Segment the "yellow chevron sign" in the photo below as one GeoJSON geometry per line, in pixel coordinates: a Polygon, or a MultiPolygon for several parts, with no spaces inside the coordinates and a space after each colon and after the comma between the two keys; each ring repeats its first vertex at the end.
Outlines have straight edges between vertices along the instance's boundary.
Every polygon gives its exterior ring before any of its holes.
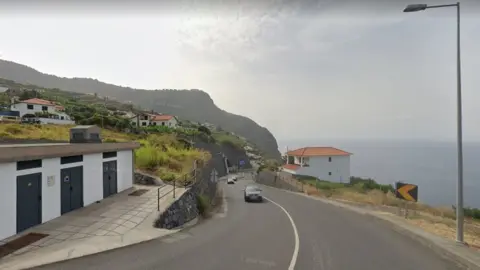
{"type": "Polygon", "coordinates": [[[396,197],[404,200],[416,202],[418,199],[418,186],[416,185],[404,183],[397,182],[396,185],[396,197]]]}

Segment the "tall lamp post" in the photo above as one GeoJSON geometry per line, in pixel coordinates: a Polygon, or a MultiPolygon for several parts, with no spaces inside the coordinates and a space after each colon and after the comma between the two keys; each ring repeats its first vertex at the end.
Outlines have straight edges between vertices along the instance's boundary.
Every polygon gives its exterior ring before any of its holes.
{"type": "Polygon", "coordinates": [[[462,109],[461,86],[461,68],[460,45],[460,4],[458,1],[456,4],[438,5],[415,4],[409,5],[404,9],[404,12],[411,12],[422,11],[430,8],[457,7],[457,160],[458,164],[457,171],[458,169],[457,190],[457,199],[456,214],[457,228],[456,241],[460,243],[464,243],[464,237],[463,228],[464,222],[463,199],[463,158],[462,135],[462,109]]]}

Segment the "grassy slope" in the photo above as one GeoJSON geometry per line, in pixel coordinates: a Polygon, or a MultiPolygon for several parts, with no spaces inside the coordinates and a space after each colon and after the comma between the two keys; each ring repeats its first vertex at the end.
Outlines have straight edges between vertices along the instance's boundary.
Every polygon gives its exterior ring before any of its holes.
{"type": "MultiPolygon", "coordinates": [[[[196,149],[187,149],[178,141],[174,135],[169,134],[159,135],[153,134],[140,136],[140,135],[116,132],[111,130],[103,129],[101,136],[105,142],[114,142],[137,141],[141,143],[142,147],[135,152],[136,156],[135,164],[137,168],[157,175],[162,179],[166,181],[172,180],[178,178],[192,170],[193,162],[198,159],[205,161],[210,158],[210,154],[196,149]]],[[[4,124],[0,124],[0,138],[27,139],[69,140],[69,130],[72,126],[54,125],[4,124]]]]}

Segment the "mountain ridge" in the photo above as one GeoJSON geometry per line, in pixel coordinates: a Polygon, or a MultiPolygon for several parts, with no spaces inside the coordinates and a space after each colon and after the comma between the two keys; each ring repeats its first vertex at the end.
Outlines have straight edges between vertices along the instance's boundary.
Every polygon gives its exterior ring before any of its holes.
{"type": "Polygon", "coordinates": [[[218,107],[207,92],[197,89],[184,90],[168,89],[161,89],[151,90],[139,89],[123,86],[118,86],[111,83],[105,83],[96,79],[73,77],[74,78],[61,77],[54,75],[46,74],[26,65],[0,59],[0,77],[6,79],[25,84],[31,84],[49,88],[57,88],[62,90],[86,94],[91,94],[96,93],[103,96],[107,96],[121,102],[131,102],[144,108],[155,110],[159,112],[177,115],[178,117],[198,122],[209,122],[244,137],[248,140],[253,143],[269,158],[280,159],[280,154],[277,142],[272,133],[265,127],[261,126],[251,119],[247,117],[230,113],[218,107]]]}

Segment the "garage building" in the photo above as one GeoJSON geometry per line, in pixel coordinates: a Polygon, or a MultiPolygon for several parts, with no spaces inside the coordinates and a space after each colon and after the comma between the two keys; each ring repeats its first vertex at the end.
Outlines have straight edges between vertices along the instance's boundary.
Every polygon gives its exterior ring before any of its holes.
{"type": "Polygon", "coordinates": [[[23,144],[0,145],[0,240],[12,236],[32,227],[48,221],[74,210],[94,203],[114,194],[132,187],[134,170],[134,149],[138,148],[139,144],[135,142],[115,143],[101,143],[100,136],[100,129],[95,126],[79,126],[70,130],[71,143],[23,144]]]}

